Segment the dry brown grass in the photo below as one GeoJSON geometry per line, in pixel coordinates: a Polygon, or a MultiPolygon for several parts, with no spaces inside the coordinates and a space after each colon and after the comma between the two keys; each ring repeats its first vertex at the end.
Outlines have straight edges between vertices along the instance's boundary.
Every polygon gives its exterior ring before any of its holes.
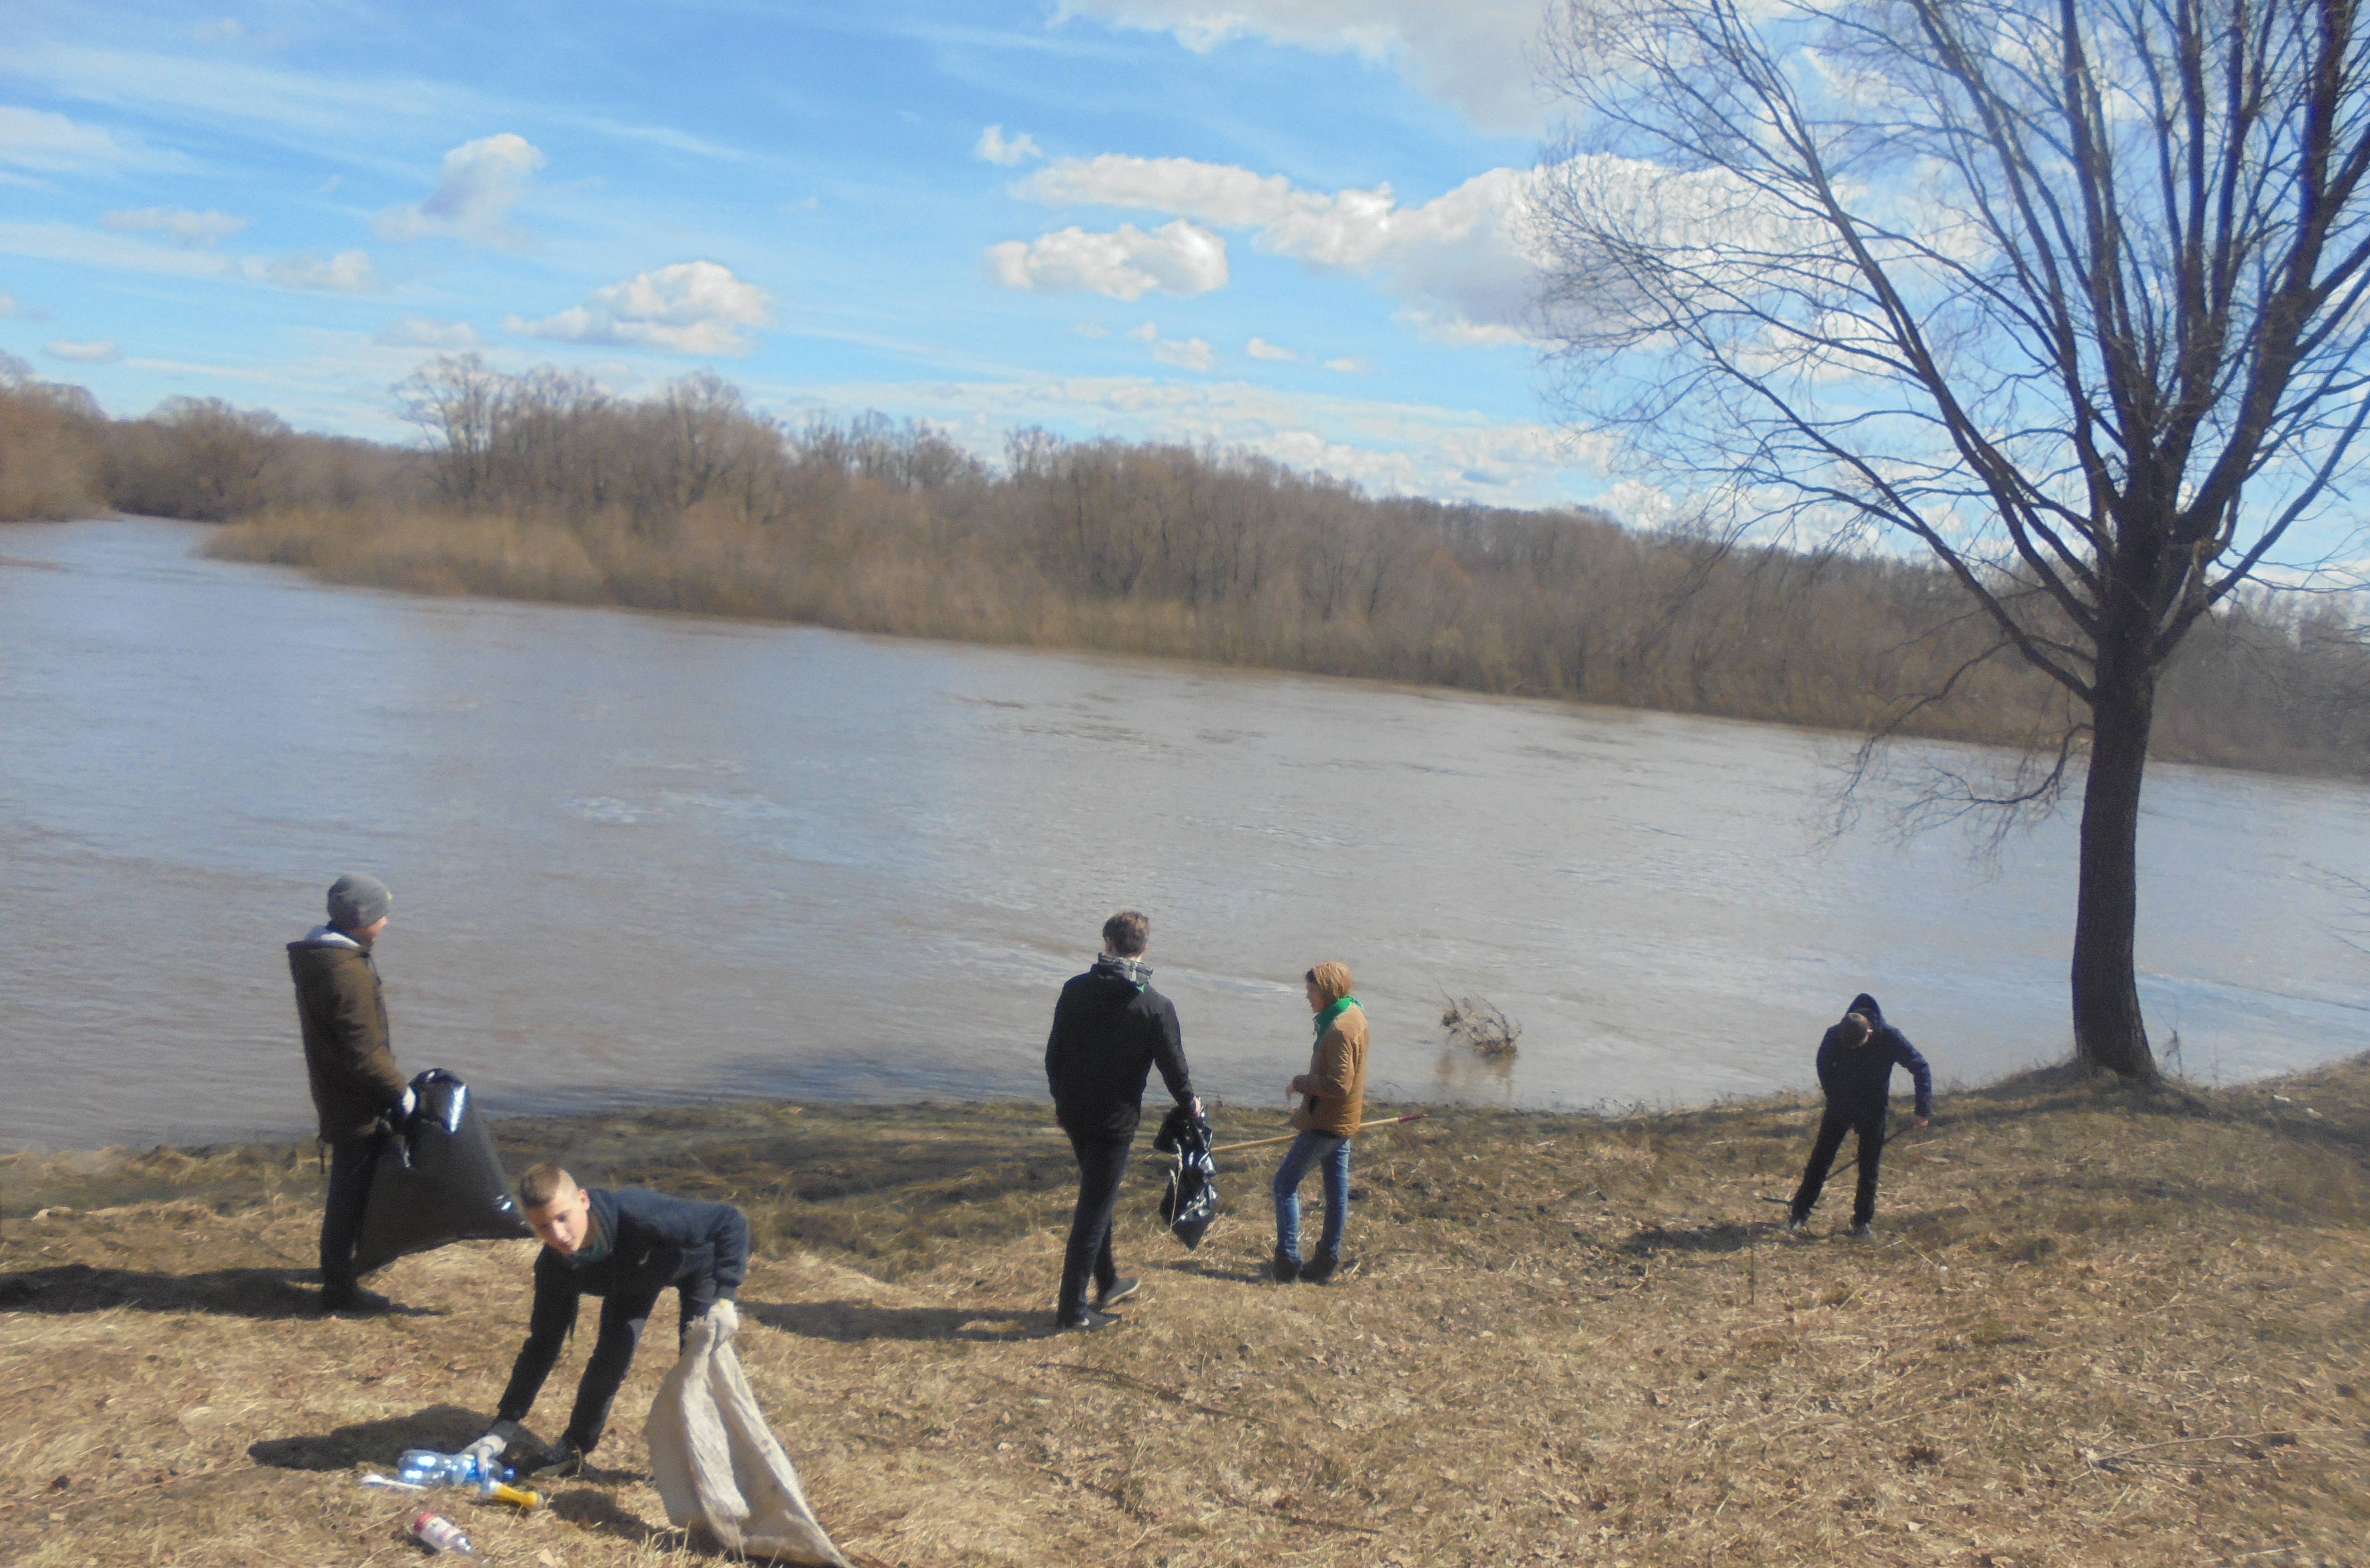
{"type": "MultiPolygon", "coordinates": [[[[2100,1088],[2048,1074],[1946,1100],[1936,1131],[1891,1150],[1877,1245],[1772,1233],[1811,1119],[1799,1101],[1618,1119],[1450,1110],[1360,1146],[1350,1277],[1324,1288],[1255,1283],[1269,1240],[1260,1162],[1225,1174],[1231,1213],[1192,1255],[1156,1230],[1149,1173],[1133,1179],[1123,1210],[1122,1266],[1148,1281],[1122,1330],[1089,1337],[1043,1333],[1068,1195],[1066,1151],[1033,1106],[839,1108],[742,1104],[502,1125],[512,1159],[556,1151],[588,1174],[735,1198],[761,1236],[741,1347],[756,1386],[836,1538],[871,1562],[897,1563],[2118,1563],[2360,1562],[2370,1524],[2370,1063],[2213,1095],[2100,1088]]],[[[415,1314],[352,1322],[305,1316],[299,1280],[315,1227],[313,1160],[286,1147],[0,1159],[9,1210],[0,1274],[0,1560],[31,1565],[400,1562],[399,1499],[353,1481],[413,1442],[452,1446],[481,1429],[523,1326],[529,1246],[473,1244],[400,1262],[378,1281],[415,1314]]],[[[667,1360],[663,1306],[592,1478],[562,1484],[542,1516],[451,1505],[497,1563],[608,1565],[697,1561],[645,1482],[638,1423],[667,1360]]],[[[537,1411],[556,1426],[589,1336],[581,1336],[537,1411]]],[[[1225,1114],[1226,1136],[1255,1136],[1267,1117],[1225,1114]]]]}

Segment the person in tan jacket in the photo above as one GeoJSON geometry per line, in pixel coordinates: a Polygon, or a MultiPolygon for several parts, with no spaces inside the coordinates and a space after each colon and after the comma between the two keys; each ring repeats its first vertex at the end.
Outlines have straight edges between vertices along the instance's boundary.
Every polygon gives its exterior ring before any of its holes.
{"type": "Polygon", "coordinates": [[[1294,1078],[1286,1093],[1302,1098],[1292,1121],[1298,1133],[1279,1167],[1271,1185],[1277,1211],[1277,1242],[1273,1261],[1274,1277],[1280,1284],[1301,1280],[1322,1284],[1337,1271],[1349,1205],[1351,1143],[1361,1126],[1368,1043],[1368,1021],[1352,988],[1352,971],[1338,962],[1318,963],[1305,974],[1306,997],[1315,1022],[1316,1042],[1308,1070],[1294,1078]],[[1326,1201],[1325,1223],[1317,1251],[1305,1265],[1300,1257],[1298,1190],[1312,1166],[1322,1166],[1326,1201]]]}

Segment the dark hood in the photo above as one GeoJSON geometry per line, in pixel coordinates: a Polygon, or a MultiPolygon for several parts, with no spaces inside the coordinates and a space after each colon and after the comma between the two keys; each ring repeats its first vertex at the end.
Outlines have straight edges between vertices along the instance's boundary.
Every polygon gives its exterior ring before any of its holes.
{"type": "Polygon", "coordinates": [[[1881,1009],[1875,998],[1868,993],[1861,993],[1855,997],[1847,1008],[1847,1012],[1857,1012],[1868,1017],[1875,1030],[1881,1031],[1888,1027],[1881,1009]]]}

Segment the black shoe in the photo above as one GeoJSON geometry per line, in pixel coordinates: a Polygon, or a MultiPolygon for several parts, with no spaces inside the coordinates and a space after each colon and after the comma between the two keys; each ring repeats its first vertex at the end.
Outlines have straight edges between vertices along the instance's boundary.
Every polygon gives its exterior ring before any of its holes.
{"type": "Polygon", "coordinates": [[[1118,1315],[1105,1312],[1092,1307],[1082,1306],[1075,1317],[1064,1319],[1057,1318],[1056,1332],[1098,1330],[1116,1325],[1123,1321],[1118,1315]]]}
{"type": "Polygon", "coordinates": [[[1098,1290],[1094,1305],[1099,1309],[1104,1309],[1137,1293],[1141,1286],[1141,1279],[1130,1277],[1116,1280],[1109,1289],[1098,1290]]]}
{"type": "Polygon", "coordinates": [[[1868,1221],[1858,1221],[1852,1225],[1847,1233],[1850,1239],[1858,1240],[1869,1240],[1873,1239],[1872,1224],[1868,1221]]]}
{"type": "Polygon", "coordinates": [[[351,1316],[380,1314],[390,1310],[394,1304],[388,1297],[375,1292],[357,1287],[351,1287],[340,1291],[324,1290],[319,1299],[319,1309],[324,1314],[351,1316]]]}
{"type": "Polygon", "coordinates": [[[1300,1279],[1304,1282],[1321,1285],[1329,1281],[1339,1268],[1340,1261],[1337,1252],[1320,1248],[1300,1271],[1300,1279]]]}
{"type": "Polygon", "coordinates": [[[564,1437],[546,1449],[535,1463],[523,1467],[523,1473],[546,1480],[572,1478],[581,1474],[585,1466],[584,1453],[575,1443],[564,1437]]]}
{"type": "Polygon", "coordinates": [[[1296,1257],[1279,1247],[1273,1255],[1273,1276],[1276,1282],[1282,1284],[1294,1283],[1301,1277],[1303,1270],[1301,1262],[1296,1257]]]}
{"type": "Polygon", "coordinates": [[[1804,1234],[1808,1228],[1808,1216],[1804,1214],[1790,1214],[1785,1223],[1785,1228],[1788,1233],[1795,1235],[1804,1234]]]}

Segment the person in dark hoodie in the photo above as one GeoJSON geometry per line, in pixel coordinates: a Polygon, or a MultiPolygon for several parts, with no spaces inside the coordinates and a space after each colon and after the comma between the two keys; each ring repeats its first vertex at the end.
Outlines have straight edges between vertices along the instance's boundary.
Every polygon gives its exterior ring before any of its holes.
{"type": "Polygon", "coordinates": [[[1138,911],[1122,911],[1105,921],[1103,951],[1088,971],[1067,981],[1056,1005],[1044,1059],[1058,1123],[1070,1138],[1081,1176],[1056,1308],[1057,1330],[1104,1328],[1120,1320],[1105,1309],[1135,1291],[1139,1281],[1118,1276],[1110,1238],[1113,1213],[1150,1069],[1156,1066],[1175,1101],[1200,1118],[1202,1106],[1192,1091],[1174,1005],[1149,985],[1152,969],[1142,961],[1148,945],[1149,919],[1138,911]],[[1085,1300],[1089,1276],[1097,1288],[1095,1303],[1085,1300]]]}
{"type": "Polygon", "coordinates": [[[678,1292],[679,1340],[721,1299],[731,1299],[746,1275],[750,1237],[744,1215],[734,1205],[673,1197],[642,1188],[584,1188],[556,1163],[533,1166],[520,1179],[519,1194],[524,1216],[545,1246],[535,1258],[529,1333],[516,1358],[492,1428],[463,1451],[491,1461],[515,1440],[576,1321],[582,1296],[603,1297],[598,1336],[586,1364],[568,1426],[540,1468],[573,1474],[601,1440],[613,1401],[630,1366],[648,1318],[665,1289],[678,1292]]]}
{"type": "Polygon", "coordinates": [[[327,892],[328,921],[287,947],[319,1138],[329,1149],[329,1172],[319,1245],[323,1311],[382,1311],[391,1305],[385,1297],[358,1287],[352,1256],[380,1145],[379,1124],[409,1113],[411,1092],[392,1055],[386,1010],[373,955],[374,945],[387,926],[393,900],[385,884],[366,875],[340,875],[327,892]]]}
{"type": "Polygon", "coordinates": [[[1871,1234],[1881,1154],[1886,1133],[1892,1072],[1897,1066],[1910,1072],[1915,1087],[1914,1126],[1927,1128],[1932,1112],[1932,1077],[1927,1062],[1899,1030],[1887,1023],[1874,997],[1864,992],[1854,998],[1843,1019],[1825,1032],[1816,1056],[1817,1072],[1825,1098],[1825,1108],[1811,1157],[1789,1210],[1789,1229],[1803,1229],[1847,1130],[1857,1135],[1858,1170],[1851,1235],[1863,1239],[1871,1234]]]}

